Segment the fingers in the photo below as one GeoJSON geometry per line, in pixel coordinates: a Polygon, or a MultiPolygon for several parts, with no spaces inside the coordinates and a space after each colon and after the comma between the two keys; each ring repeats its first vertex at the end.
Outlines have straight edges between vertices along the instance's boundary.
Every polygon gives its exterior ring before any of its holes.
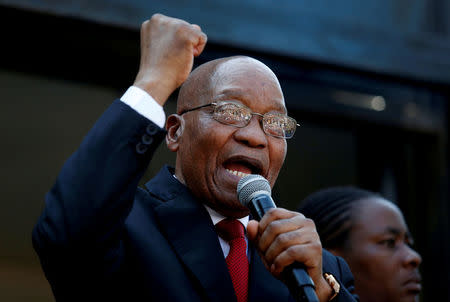
{"type": "Polygon", "coordinates": [[[195,57],[199,56],[202,52],[205,46],[207,41],[207,37],[205,33],[203,33],[199,25],[193,24],[185,24],[188,26],[185,30],[188,32],[184,33],[189,41],[190,46],[192,46],[192,55],[195,57]]]}
{"type": "Polygon", "coordinates": [[[166,16],[159,14],[155,14],[148,20],[143,23],[141,27],[141,61],[139,71],[135,81],[135,85],[147,91],[157,101],[162,105],[164,104],[170,94],[186,80],[192,70],[193,64],[193,58],[201,54],[207,42],[207,37],[198,25],[189,23],[183,20],[166,16]]]}
{"type": "Polygon", "coordinates": [[[206,45],[207,39],[207,37],[205,33],[203,33],[200,26],[196,24],[191,24],[191,27],[196,31],[198,35],[196,40],[194,41],[193,46],[194,44],[193,55],[196,57],[200,55],[203,51],[206,45]]]}
{"type": "Polygon", "coordinates": [[[248,223],[247,228],[247,236],[250,241],[255,241],[257,237],[258,233],[258,226],[259,228],[258,222],[254,220],[250,220],[248,223]]]}
{"type": "MultiPolygon", "coordinates": [[[[304,264],[306,268],[310,271],[320,269],[321,273],[321,267],[322,249],[320,243],[312,242],[306,244],[302,244],[294,245],[290,246],[279,254],[271,261],[266,258],[267,265],[270,266],[270,271],[275,275],[279,275],[286,267],[295,262],[304,264]]],[[[318,273],[310,274],[312,276],[320,276],[322,273],[316,274],[318,273]]]]}
{"type": "Polygon", "coordinates": [[[195,24],[192,24],[190,25],[199,31],[201,31],[201,27],[199,25],[195,24]]]}
{"type": "Polygon", "coordinates": [[[268,247],[265,251],[265,257],[268,262],[271,263],[275,262],[275,259],[292,246],[306,245],[313,244],[317,240],[317,236],[310,229],[304,228],[293,231],[279,234],[274,240],[268,247]]]}
{"type": "MultiPolygon", "coordinates": [[[[194,47],[199,55],[200,53],[206,43],[207,38],[198,25],[189,23],[183,20],[166,16],[159,14],[154,14],[151,19],[144,22],[141,27],[141,41],[148,41],[145,45],[154,44],[164,52],[179,51],[183,50],[187,51],[192,50],[190,46],[194,47]]],[[[158,49],[153,49],[154,52],[158,49]]]]}
{"type": "Polygon", "coordinates": [[[301,214],[282,209],[273,209],[264,215],[259,224],[259,232],[261,235],[259,242],[259,246],[261,250],[265,252],[269,245],[274,241],[275,237],[280,234],[296,230],[303,226],[304,222],[304,218],[301,214]]]}
{"type": "Polygon", "coordinates": [[[275,276],[279,275],[285,267],[295,262],[303,263],[310,273],[316,276],[321,276],[322,264],[322,247],[313,221],[306,218],[300,213],[278,208],[269,211],[261,220],[258,225],[258,231],[255,235],[256,222],[248,228],[248,233],[249,239],[255,242],[265,265],[275,276]]]}
{"type": "Polygon", "coordinates": [[[193,54],[195,57],[199,56],[203,51],[206,45],[207,40],[207,36],[202,32],[201,34],[194,45],[193,54]]]}

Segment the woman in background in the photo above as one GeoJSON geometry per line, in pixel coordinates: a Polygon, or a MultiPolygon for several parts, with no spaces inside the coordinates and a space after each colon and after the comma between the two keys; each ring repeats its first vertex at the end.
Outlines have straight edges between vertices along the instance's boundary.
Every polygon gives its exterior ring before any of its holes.
{"type": "Polygon", "coordinates": [[[299,211],[307,217],[313,219],[322,242],[323,247],[336,255],[344,258],[355,276],[355,291],[359,295],[361,302],[397,302],[418,301],[421,288],[420,277],[418,268],[422,260],[420,255],[412,248],[413,240],[410,234],[402,213],[396,205],[375,193],[352,187],[333,187],[311,194],[300,204],[299,211]]]}

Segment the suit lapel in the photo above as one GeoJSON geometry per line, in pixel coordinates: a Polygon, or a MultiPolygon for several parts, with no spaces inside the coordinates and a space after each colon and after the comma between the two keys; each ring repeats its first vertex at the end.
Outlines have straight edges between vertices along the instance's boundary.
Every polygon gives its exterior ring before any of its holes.
{"type": "Polygon", "coordinates": [[[171,244],[182,262],[186,265],[187,269],[194,275],[200,285],[205,291],[206,295],[210,301],[221,301],[225,302],[236,301],[236,297],[234,291],[218,238],[214,230],[213,224],[205,208],[193,198],[192,194],[169,173],[170,176],[162,175],[166,179],[161,179],[159,174],[154,180],[159,185],[151,184],[146,185],[150,192],[167,201],[155,208],[155,212],[163,233],[171,244]]]}
{"type": "Polygon", "coordinates": [[[259,255],[254,247],[250,246],[251,260],[250,270],[249,289],[249,297],[248,301],[256,301],[260,302],[265,301],[288,301],[290,295],[288,290],[286,286],[280,281],[274,278],[271,274],[265,267],[259,255]]]}

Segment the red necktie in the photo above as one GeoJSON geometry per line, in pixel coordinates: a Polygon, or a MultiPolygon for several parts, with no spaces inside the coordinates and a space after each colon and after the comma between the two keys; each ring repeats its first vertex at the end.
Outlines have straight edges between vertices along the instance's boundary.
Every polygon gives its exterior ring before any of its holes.
{"type": "Polygon", "coordinates": [[[228,255],[225,259],[228,267],[237,298],[237,302],[246,302],[248,293],[248,276],[249,264],[246,252],[247,247],[244,232],[244,227],[241,222],[235,219],[229,219],[227,218],[216,224],[216,230],[220,237],[221,237],[230,244],[230,250],[228,255]]]}

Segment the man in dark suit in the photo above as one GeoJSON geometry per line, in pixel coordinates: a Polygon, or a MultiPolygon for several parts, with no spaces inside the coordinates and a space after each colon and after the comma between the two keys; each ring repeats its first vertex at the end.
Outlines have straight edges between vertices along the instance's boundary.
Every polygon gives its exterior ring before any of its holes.
{"type": "Polygon", "coordinates": [[[237,201],[236,186],[240,178],[247,174],[261,174],[273,187],[286,154],[286,139],[293,135],[296,122],[287,116],[282,92],[276,77],[270,69],[259,61],[246,57],[232,57],[208,62],[192,72],[193,58],[201,53],[206,43],[206,36],[197,25],[161,15],[155,15],[141,26],[141,66],[134,85],[102,115],[77,150],[64,165],[52,189],[46,196],[46,206],[33,232],[33,242],[57,301],[288,301],[292,299],[287,288],[278,278],[285,267],[296,261],[303,264],[314,283],[319,301],[353,301],[353,278],[345,262],[323,250],[313,222],[298,213],[279,208],[272,210],[259,221],[249,220],[249,210],[237,201]],[[164,138],[170,150],[177,153],[176,168],[165,167],[143,188],[136,188],[156,148],[164,138]],[[181,85],[176,114],[169,116],[163,131],[165,119],[162,107],[171,93],[181,85]],[[220,230],[224,222],[229,222],[237,236],[229,240],[220,230]]]}

